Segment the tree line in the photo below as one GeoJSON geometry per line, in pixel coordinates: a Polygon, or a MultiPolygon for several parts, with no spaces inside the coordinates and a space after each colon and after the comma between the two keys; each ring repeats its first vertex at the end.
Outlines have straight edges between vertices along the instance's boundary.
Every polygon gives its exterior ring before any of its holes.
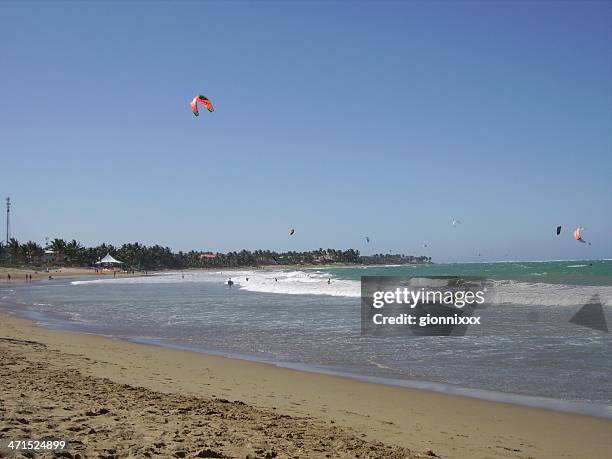
{"type": "Polygon", "coordinates": [[[86,247],[76,240],[67,241],[57,238],[44,247],[33,241],[22,243],[13,238],[6,243],[0,243],[0,262],[5,265],[38,267],[53,266],[88,267],[95,266],[98,261],[108,254],[124,263],[123,268],[142,270],[182,269],[193,268],[220,267],[248,267],[268,265],[325,264],[394,264],[431,262],[431,258],[423,256],[408,256],[401,254],[379,254],[368,256],[361,256],[358,250],[350,249],[345,250],[321,249],[299,252],[295,251],[281,252],[266,250],[246,250],[223,253],[202,252],[193,250],[188,252],[173,252],[170,248],[157,245],[147,246],[138,242],[124,244],[119,247],[104,243],[95,247],[86,247]]]}

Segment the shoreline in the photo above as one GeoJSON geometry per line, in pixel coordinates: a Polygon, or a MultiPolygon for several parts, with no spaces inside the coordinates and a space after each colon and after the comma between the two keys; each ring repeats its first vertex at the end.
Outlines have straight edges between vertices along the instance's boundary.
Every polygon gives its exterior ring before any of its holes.
{"type": "Polygon", "coordinates": [[[311,416],[363,434],[367,440],[378,441],[419,451],[431,450],[443,456],[498,457],[510,456],[557,457],[564,455],[575,457],[603,457],[612,447],[610,435],[612,421],[600,418],[439,393],[426,390],[392,386],[300,370],[192,351],[142,344],[78,332],[51,330],[38,326],[32,321],[1,314],[0,337],[35,341],[68,356],[71,366],[91,376],[107,378],[117,383],[132,385],[166,393],[196,396],[233,398],[257,407],[280,410],[294,416],[311,416]]]}
{"type": "Polygon", "coordinates": [[[277,362],[245,354],[219,351],[212,349],[205,349],[158,338],[142,338],[119,336],[80,330],[75,327],[70,327],[69,322],[38,313],[20,314],[12,311],[0,311],[0,318],[4,316],[13,317],[31,322],[35,326],[51,331],[62,332],[79,333],[139,345],[150,346],[193,353],[197,354],[260,364],[282,369],[286,369],[314,374],[324,375],[373,384],[422,391],[451,396],[455,396],[490,402],[507,404],[520,407],[526,407],[561,413],[580,415],[608,420],[612,420],[612,405],[602,405],[592,402],[570,401],[557,399],[534,395],[498,391],[486,389],[467,387],[440,382],[420,380],[401,379],[346,372],[331,369],[320,366],[291,362],[277,362]]]}
{"type": "MultiPolygon", "coordinates": [[[[502,391],[458,385],[442,382],[413,379],[404,379],[364,374],[297,362],[278,362],[246,353],[230,352],[214,349],[209,349],[155,337],[147,338],[132,336],[121,336],[80,329],[64,318],[35,311],[20,311],[20,306],[15,305],[7,310],[0,310],[0,317],[7,315],[32,322],[35,326],[58,332],[80,333],[135,344],[195,353],[205,356],[212,356],[266,365],[281,369],[288,369],[313,374],[324,375],[373,384],[429,392],[436,394],[464,397],[471,399],[546,410],[560,413],[573,414],[612,420],[612,405],[602,405],[592,401],[566,400],[536,395],[502,391]]],[[[58,282],[68,279],[91,279],[92,276],[84,276],[67,272],[62,279],[52,279],[58,282]]],[[[178,273],[182,271],[156,271],[155,274],[178,273]]],[[[125,274],[124,278],[136,278],[144,276],[125,274]]],[[[10,284],[0,285],[0,292],[10,284]]],[[[209,269],[198,269],[191,271],[209,271],[209,269]]],[[[243,268],[234,268],[235,271],[243,268]]]]}
{"type": "MultiPolygon", "coordinates": [[[[0,457],[66,457],[77,459],[88,457],[166,457],[253,458],[299,457],[312,452],[328,457],[373,457],[418,459],[426,456],[402,447],[369,441],[351,431],[312,417],[287,415],[270,408],[252,406],[237,400],[199,394],[181,393],[122,382],[111,362],[91,358],[57,349],[57,344],[27,339],[0,337],[0,390],[4,396],[0,400],[0,457]],[[63,451],[53,453],[43,451],[18,453],[12,448],[26,438],[41,440],[54,438],[67,445],[63,451]],[[97,365],[106,366],[101,376],[90,370],[97,365]]],[[[28,324],[14,322],[8,326],[12,331],[28,324]]],[[[1,321],[0,326],[5,330],[7,321],[1,321]]]]}
{"type": "MultiPolygon", "coordinates": [[[[116,275],[120,277],[135,277],[150,276],[158,274],[168,273],[220,271],[267,270],[334,269],[339,268],[404,266],[402,265],[377,265],[359,264],[336,263],[332,264],[297,264],[275,265],[240,266],[231,266],[225,267],[219,266],[201,267],[197,267],[170,269],[127,272],[116,270],[116,275]]],[[[32,281],[47,280],[50,274],[54,278],[73,278],[95,276],[99,276],[105,278],[114,272],[111,270],[100,271],[96,272],[95,268],[85,267],[57,267],[49,268],[49,272],[42,269],[38,270],[33,268],[21,267],[12,267],[0,266],[0,283],[7,283],[7,274],[11,273],[12,279],[9,283],[25,283],[24,277],[27,273],[33,276],[32,281]]],[[[403,264],[407,266],[428,265],[435,264],[431,263],[403,264]]]]}
{"type": "MultiPolygon", "coordinates": [[[[199,354],[272,366],[277,368],[335,377],[378,385],[416,390],[445,395],[463,397],[472,399],[532,408],[561,413],[572,414],[598,418],[612,421],[612,405],[601,405],[591,402],[569,401],[534,395],[514,393],[460,386],[441,382],[391,378],[332,370],[321,366],[290,362],[276,362],[255,357],[247,354],[233,353],[199,348],[173,342],[169,343],[157,338],[145,339],[120,337],[111,335],[105,335],[68,328],[38,325],[56,331],[70,331],[78,333],[85,333],[134,344],[159,347],[165,349],[171,349],[199,354]]],[[[37,318],[20,317],[37,323],[37,318]]]]}

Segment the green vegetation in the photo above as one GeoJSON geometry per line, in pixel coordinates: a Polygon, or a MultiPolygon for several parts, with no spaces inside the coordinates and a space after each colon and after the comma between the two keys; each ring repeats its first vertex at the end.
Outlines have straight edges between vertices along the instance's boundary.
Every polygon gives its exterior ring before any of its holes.
{"type": "Polygon", "coordinates": [[[80,267],[95,266],[96,262],[108,254],[123,262],[126,269],[152,270],[218,267],[228,267],[309,264],[390,264],[423,263],[431,262],[431,258],[409,256],[398,254],[379,254],[371,256],[361,256],[358,250],[351,249],[345,250],[321,249],[303,252],[292,251],[280,253],[267,250],[263,250],[217,253],[194,251],[174,253],[170,248],[157,245],[149,246],[138,243],[123,244],[120,248],[109,244],[103,244],[96,247],[85,247],[75,240],[67,242],[62,239],[55,239],[45,248],[32,241],[21,244],[15,239],[11,239],[8,244],[0,243],[0,264],[8,266],[65,266],[80,267]]]}

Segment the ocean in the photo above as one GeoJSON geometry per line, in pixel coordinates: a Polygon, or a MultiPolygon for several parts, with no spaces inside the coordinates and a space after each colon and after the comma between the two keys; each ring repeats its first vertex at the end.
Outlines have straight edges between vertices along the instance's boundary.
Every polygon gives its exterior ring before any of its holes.
{"type": "Polygon", "coordinates": [[[515,262],[294,269],[258,269],[167,272],[142,277],[62,279],[25,284],[5,284],[0,288],[0,311],[31,318],[48,327],[83,331],[138,342],[174,347],[258,361],[296,369],[341,375],[373,382],[419,388],[612,418],[612,341],[609,333],[569,322],[585,303],[599,302],[608,326],[612,326],[612,260],[590,261],[515,262]],[[371,337],[360,334],[360,276],[480,276],[491,280],[494,289],[481,326],[469,327],[465,336],[371,337]],[[235,282],[230,289],[225,282],[230,278],[235,282]]]}

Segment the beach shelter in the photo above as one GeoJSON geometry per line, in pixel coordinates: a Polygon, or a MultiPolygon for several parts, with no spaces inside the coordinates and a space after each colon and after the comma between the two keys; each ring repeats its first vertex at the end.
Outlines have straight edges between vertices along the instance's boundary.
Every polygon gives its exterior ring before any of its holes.
{"type": "Polygon", "coordinates": [[[117,264],[122,264],[124,263],[118,260],[117,260],[109,254],[107,254],[107,255],[97,262],[95,263],[98,264],[108,264],[112,265],[117,264]]]}

